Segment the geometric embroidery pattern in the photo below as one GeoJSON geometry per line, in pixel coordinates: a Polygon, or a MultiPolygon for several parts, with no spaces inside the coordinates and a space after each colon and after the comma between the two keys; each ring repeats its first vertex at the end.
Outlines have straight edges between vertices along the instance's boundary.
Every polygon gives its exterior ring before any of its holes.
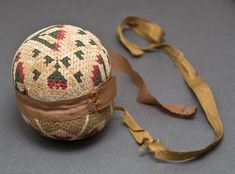
{"type": "Polygon", "coordinates": [[[23,62],[18,62],[17,65],[14,78],[15,83],[13,84],[15,84],[15,88],[17,91],[23,93],[21,94],[26,94],[26,90],[24,88],[23,91],[19,89],[18,84],[19,83],[23,84],[25,79],[25,75],[23,67],[23,62]]]}
{"type": "Polygon", "coordinates": [[[35,68],[33,72],[34,76],[33,79],[36,81],[39,77],[41,73],[36,69],[35,68]]]}
{"type": "Polygon", "coordinates": [[[76,46],[79,47],[85,46],[82,41],[78,40],[76,42],[76,46]]]}
{"type": "Polygon", "coordinates": [[[83,58],[83,56],[81,56],[85,54],[80,50],[74,53],[81,61],[83,58]]]}
{"type": "Polygon", "coordinates": [[[89,43],[92,45],[96,45],[97,44],[93,41],[95,40],[90,39],[89,43]]]}
{"type": "MultiPolygon", "coordinates": [[[[90,32],[81,28],[69,25],[54,25],[41,30],[28,37],[27,39],[18,50],[13,61],[12,71],[12,75],[14,82],[15,89],[24,95],[28,95],[30,98],[48,103],[56,101],[71,100],[85,95],[89,92],[96,86],[104,83],[111,73],[111,69],[107,52],[98,39],[90,32]]],[[[46,136],[57,139],[72,140],[84,138],[92,135],[100,131],[108,121],[112,112],[112,105],[107,105],[106,107],[86,116],[66,121],[52,121],[49,119],[36,119],[27,117],[27,114],[22,114],[27,123],[35,128],[46,136]]]]}
{"type": "Polygon", "coordinates": [[[25,76],[23,68],[23,62],[19,62],[17,65],[15,73],[15,81],[17,82],[24,83],[25,76]]]}
{"type": "Polygon", "coordinates": [[[71,64],[67,61],[72,60],[67,56],[65,57],[61,60],[60,60],[65,66],[67,69],[70,65],[71,64]]]}
{"type": "Polygon", "coordinates": [[[21,51],[17,52],[16,57],[15,55],[14,63],[18,61],[21,57],[21,52],[19,52],[21,51]]]}
{"type": "Polygon", "coordinates": [[[86,94],[96,86],[102,84],[110,76],[111,69],[106,49],[102,46],[98,39],[93,34],[86,30],[81,29],[81,28],[68,25],[54,25],[39,31],[28,38],[22,45],[17,52],[17,53],[13,62],[13,76],[15,88],[21,93],[26,95],[26,94],[35,99],[47,102],[65,100],[79,97],[86,94]]]}
{"type": "Polygon", "coordinates": [[[60,68],[60,65],[57,63],[59,62],[57,62],[54,67],[55,67],[56,70],[50,75],[49,75],[47,79],[48,80],[47,82],[49,83],[47,83],[50,89],[53,89],[55,87],[57,89],[62,88],[64,91],[67,87],[67,81],[58,69],[60,68]]]}
{"type": "Polygon", "coordinates": [[[104,71],[106,79],[108,78],[106,67],[105,63],[101,55],[98,55],[96,56],[97,60],[96,61],[100,64],[102,64],[104,71]]]}
{"type": "Polygon", "coordinates": [[[93,67],[93,71],[92,72],[93,76],[91,77],[93,82],[93,85],[96,86],[98,86],[101,82],[102,84],[102,78],[100,70],[98,65],[94,65],[93,67]]]}
{"type": "Polygon", "coordinates": [[[50,36],[58,40],[61,40],[65,38],[65,31],[61,29],[56,31],[55,31],[49,34],[50,36]]]}
{"type": "Polygon", "coordinates": [[[86,33],[84,31],[80,30],[79,29],[78,34],[82,35],[86,35],[86,33]]]}
{"type": "Polygon", "coordinates": [[[55,43],[51,43],[47,40],[40,38],[46,34],[42,34],[45,32],[51,29],[56,28],[61,26],[58,25],[56,26],[52,26],[43,30],[31,38],[31,40],[37,41],[38,42],[48,47],[48,48],[52,48],[50,49],[58,51],[59,46],[58,43],[54,42],[55,43]]]}
{"type": "Polygon", "coordinates": [[[41,51],[37,49],[35,49],[32,51],[33,53],[32,57],[35,58],[41,53],[41,51]]]}
{"type": "Polygon", "coordinates": [[[82,76],[84,75],[80,72],[82,71],[78,71],[78,72],[74,74],[74,76],[78,83],[81,83],[82,82],[81,77],[82,76]]]}
{"type": "Polygon", "coordinates": [[[44,58],[45,60],[44,64],[45,62],[46,66],[49,66],[47,65],[53,61],[55,60],[49,56],[45,56],[44,58]]]}

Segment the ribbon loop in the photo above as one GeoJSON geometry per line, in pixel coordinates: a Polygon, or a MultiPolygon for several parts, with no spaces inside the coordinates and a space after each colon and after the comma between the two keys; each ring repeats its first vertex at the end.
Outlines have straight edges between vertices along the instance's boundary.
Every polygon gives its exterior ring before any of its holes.
{"type": "Polygon", "coordinates": [[[120,40],[125,47],[129,50],[131,54],[135,56],[142,56],[145,50],[149,50],[155,47],[159,44],[160,44],[163,38],[164,34],[164,32],[160,26],[145,19],[138,17],[132,16],[124,19],[119,25],[117,29],[118,37],[119,35],[120,40]],[[127,40],[123,34],[124,30],[128,27],[136,33],[141,37],[149,41],[150,42],[148,46],[144,47],[141,47],[134,43],[127,40]]]}

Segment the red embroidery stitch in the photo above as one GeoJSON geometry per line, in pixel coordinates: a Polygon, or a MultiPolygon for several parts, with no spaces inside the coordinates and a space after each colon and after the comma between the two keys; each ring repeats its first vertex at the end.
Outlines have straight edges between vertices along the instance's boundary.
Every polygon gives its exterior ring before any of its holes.
{"type": "Polygon", "coordinates": [[[18,69],[20,77],[22,84],[24,82],[25,76],[24,72],[23,71],[23,62],[19,62],[17,66],[17,71],[18,69]]]}
{"type": "Polygon", "coordinates": [[[97,58],[96,61],[97,62],[100,64],[104,63],[103,62],[103,59],[101,55],[97,55],[96,58],[97,58]]]}
{"type": "Polygon", "coordinates": [[[95,86],[99,85],[102,81],[101,73],[98,65],[94,65],[93,68],[93,72],[92,70],[93,76],[91,77],[92,79],[94,87],[95,86]]]}
{"type": "Polygon", "coordinates": [[[56,35],[56,39],[59,40],[63,40],[65,37],[65,31],[61,29],[61,30],[58,31],[56,35]]]}
{"type": "Polygon", "coordinates": [[[96,56],[97,60],[96,58],[96,62],[98,62],[98,63],[103,65],[103,67],[106,79],[107,79],[107,73],[106,66],[104,62],[103,58],[100,54],[96,56]]]}
{"type": "Polygon", "coordinates": [[[54,45],[52,49],[54,51],[59,51],[59,48],[62,47],[58,44],[60,43],[54,43],[54,45]]]}
{"type": "Polygon", "coordinates": [[[53,89],[54,86],[57,90],[58,89],[61,87],[64,91],[67,87],[67,82],[63,82],[62,80],[57,81],[55,80],[48,80],[48,84],[47,84],[51,90],[52,89],[53,89]]]}

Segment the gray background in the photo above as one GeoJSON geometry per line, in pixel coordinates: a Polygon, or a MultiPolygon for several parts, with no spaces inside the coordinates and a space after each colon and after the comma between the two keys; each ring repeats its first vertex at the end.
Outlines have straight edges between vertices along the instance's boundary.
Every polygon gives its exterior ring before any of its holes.
{"type": "MultiPolygon", "coordinates": [[[[88,174],[124,173],[191,174],[201,173],[206,174],[233,174],[235,169],[235,129],[234,125],[235,101],[234,89],[235,61],[235,0],[227,0],[135,0],[130,1],[124,0],[68,1],[56,0],[50,1],[18,0],[20,1],[0,0],[0,116],[0,174],[7,174],[75,174],[79,173],[88,174]],[[15,104],[15,99],[11,76],[11,62],[16,50],[24,39],[31,33],[49,25],[61,23],[80,26],[89,30],[98,36],[107,48],[115,50],[125,55],[146,80],[151,90],[162,102],[180,103],[188,105],[198,104],[194,97],[187,88],[175,67],[165,55],[158,53],[149,53],[140,59],[133,59],[125,49],[120,45],[115,34],[117,23],[127,15],[135,15],[144,17],[159,23],[166,31],[166,42],[171,43],[182,50],[194,66],[210,85],[214,93],[225,128],[225,136],[221,144],[208,154],[190,162],[182,163],[165,163],[157,161],[148,153],[140,153],[137,146],[121,120],[121,114],[114,113],[112,119],[104,131],[97,136],[80,142],[59,142],[42,137],[24,123],[15,104]]],[[[122,74],[118,74],[118,90],[117,103],[126,107],[144,127],[170,147],[179,150],[191,150],[199,148],[207,144],[213,140],[213,133],[202,112],[199,108],[195,118],[189,120],[173,118],[155,108],[138,104],[135,100],[137,89],[130,81],[128,77],[122,74]]],[[[129,33],[130,39],[139,41],[134,34],[129,33]]]]}

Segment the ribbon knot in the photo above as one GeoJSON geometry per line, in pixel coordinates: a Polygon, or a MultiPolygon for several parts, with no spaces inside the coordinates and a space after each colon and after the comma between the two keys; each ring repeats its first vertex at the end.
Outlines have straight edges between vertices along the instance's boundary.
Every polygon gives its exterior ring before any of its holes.
{"type": "Polygon", "coordinates": [[[144,51],[147,51],[152,49],[158,46],[162,41],[165,34],[163,29],[157,24],[151,22],[145,19],[139,17],[131,16],[126,18],[120,23],[120,24],[117,29],[117,30],[119,37],[120,40],[124,45],[130,52],[132,55],[136,56],[140,56],[144,54],[144,51]],[[141,37],[142,37],[148,41],[149,41],[149,44],[147,46],[143,47],[139,46],[136,44],[127,40],[124,36],[123,31],[128,27],[141,37]]]}
{"type": "Polygon", "coordinates": [[[146,138],[145,140],[144,138],[144,143],[140,146],[139,151],[142,151],[140,152],[144,151],[144,150],[147,146],[148,148],[150,144],[154,142],[154,139],[152,138],[146,138]]]}

